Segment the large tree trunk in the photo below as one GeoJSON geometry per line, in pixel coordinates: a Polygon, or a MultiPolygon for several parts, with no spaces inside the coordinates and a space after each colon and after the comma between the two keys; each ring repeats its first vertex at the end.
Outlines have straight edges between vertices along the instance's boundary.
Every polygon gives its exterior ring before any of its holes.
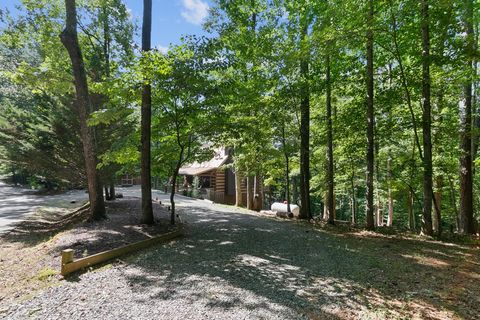
{"type": "Polygon", "coordinates": [[[308,23],[304,21],[301,32],[301,41],[303,42],[302,51],[302,57],[300,63],[300,72],[302,81],[301,90],[301,101],[300,110],[301,114],[300,133],[300,192],[301,204],[299,218],[304,219],[311,219],[310,198],[310,168],[309,155],[310,119],[310,100],[309,77],[309,58],[308,47],[305,43],[308,37],[308,23]]]}
{"type": "Polygon", "coordinates": [[[333,146],[333,133],[332,116],[331,93],[331,82],[330,59],[330,54],[328,53],[326,57],[326,108],[327,130],[327,166],[326,179],[327,185],[326,208],[327,220],[329,224],[334,224],[335,213],[334,194],[334,169],[333,146]]]}
{"type": "Polygon", "coordinates": [[[433,181],[432,154],[431,131],[431,97],[430,62],[430,45],[429,22],[429,7],[428,0],[422,0],[421,5],[421,21],[422,43],[422,92],[423,110],[422,117],[423,139],[423,167],[424,171],[423,176],[423,192],[422,229],[422,233],[429,236],[433,235],[431,214],[432,210],[433,190],[433,181]]]}
{"type": "MultiPolygon", "coordinates": [[[[152,225],[154,221],[152,206],[151,181],[151,84],[144,84],[142,94],[141,119],[141,183],[142,205],[142,223],[152,225]]],[[[151,48],[151,29],[152,7],[152,0],[144,0],[144,6],[142,32],[142,51],[147,53],[151,48]]]]}
{"type": "Polygon", "coordinates": [[[366,226],[367,230],[374,230],[375,226],[374,217],[374,148],[375,144],[374,139],[375,117],[374,112],[374,82],[373,49],[374,39],[373,30],[374,8],[373,0],[369,0],[368,5],[368,11],[367,22],[368,26],[367,33],[367,46],[366,44],[367,58],[366,83],[367,89],[367,159],[366,204],[366,226]]]}
{"type": "Polygon", "coordinates": [[[460,204],[459,233],[466,234],[473,234],[476,232],[474,224],[473,205],[473,174],[472,151],[472,104],[473,96],[472,92],[473,76],[473,58],[475,53],[475,49],[473,21],[473,4],[472,0],[464,0],[464,29],[466,33],[465,50],[467,61],[467,74],[464,86],[464,94],[463,109],[461,113],[462,122],[460,132],[460,144],[461,148],[460,163],[460,204]]]}
{"type": "Polygon", "coordinates": [[[76,105],[79,112],[81,135],[83,146],[88,184],[90,207],[91,214],[93,219],[97,220],[105,218],[105,208],[102,187],[100,183],[98,173],[96,168],[97,160],[95,152],[95,147],[92,129],[88,126],[87,122],[91,108],[91,104],[86,74],[82,55],[78,40],[77,31],[77,17],[75,0],[66,0],[66,26],[60,36],[62,42],[69,54],[72,63],[76,93],[76,105]]]}

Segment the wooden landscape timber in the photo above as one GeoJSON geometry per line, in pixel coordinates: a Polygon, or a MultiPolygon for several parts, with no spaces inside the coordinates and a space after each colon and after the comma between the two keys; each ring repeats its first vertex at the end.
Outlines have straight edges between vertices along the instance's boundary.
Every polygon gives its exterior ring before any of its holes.
{"type": "Polygon", "coordinates": [[[180,227],[175,230],[159,236],[154,237],[114,249],[102,252],[89,256],[75,260],[74,259],[74,249],[68,249],[62,250],[61,275],[66,276],[76,271],[101,263],[110,260],[114,258],[144,249],[153,245],[163,243],[183,235],[184,231],[183,227],[180,227]]]}

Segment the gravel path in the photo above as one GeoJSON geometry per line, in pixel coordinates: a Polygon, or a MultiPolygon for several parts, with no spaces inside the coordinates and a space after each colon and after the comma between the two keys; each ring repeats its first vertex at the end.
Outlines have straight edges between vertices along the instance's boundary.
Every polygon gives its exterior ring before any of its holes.
{"type": "MultiPolygon", "coordinates": [[[[309,226],[250,214],[243,210],[180,197],[179,208],[181,216],[187,225],[187,236],[165,245],[161,245],[115,262],[112,267],[102,268],[67,279],[61,286],[48,289],[31,300],[10,307],[4,314],[7,319],[243,319],[372,319],[397,318],[392,308],[383,304],[386,300],[400,310],[405,310],[408,305],[403,301],[433,306],[429,312],[445,312],[437,318],[450,318],[456,302],[441,309],[431,292],[441,288],[431,288],[430,293],[422,293],[421,286],[396,276],[401,274],[410,279],[415,276],[422,277],[432,271],[431,266],[423,266],[404,256],[413,249],[398,247],[394,240],[353,238],[313,229],[309,226]],[[382,255],[378,250],[399,252],[395,258],[382,255]],[[393,275],[386,276],[389,270],[395,271],[393,275]]],[[[422,309],[416,304],[414,311],[420,319],[422,309]]],[[[156,194],[161,199],[165,204],[167,196],[156,194]]],[[[450,281],[446,273],[444,281],[450,281]]]]}
{"type": "Polygon", "coordinates": [[[0,181],[0,233],[7,232],[13,228],[15,224],[24,220],[29,216],[35,213],[36,209],[43,207],[72,208],[77,207],[81,203],[88,200],[88,194],[86,194],[84,190],[72,190],[61,194],[48,196],[35,194],[33,190],[10,186],[0,181]],[[76,202],[73,204],[70,202],[76,202]]]}

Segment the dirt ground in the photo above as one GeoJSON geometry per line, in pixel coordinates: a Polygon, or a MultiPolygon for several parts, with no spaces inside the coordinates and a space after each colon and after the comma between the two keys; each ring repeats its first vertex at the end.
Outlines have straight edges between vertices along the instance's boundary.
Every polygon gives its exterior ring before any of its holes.
{"type": "Polygon", "coordinates": [[[61,265],[61,250],[69,248],[75,250],[75,258],[79,258],[142,240],[168,232],[172,228],[169,223],[169,211],[162,205],[154,203],[154,212],[156,224],[152,226],[140,225],[139,221],[141,214],[140,200],[135,198],[125,198],[105,203],[108,219],[94,222],[88,221],[88,209],[82,208],[66,215],[64,209],[43,208],[24,222],[19,224],[10,232],[0,236],[0,311],[5,306],[17,300],[25,300],[32,296],[39,290],[52,286],[58,285],[63,278],[59,273],[61,265]]]}

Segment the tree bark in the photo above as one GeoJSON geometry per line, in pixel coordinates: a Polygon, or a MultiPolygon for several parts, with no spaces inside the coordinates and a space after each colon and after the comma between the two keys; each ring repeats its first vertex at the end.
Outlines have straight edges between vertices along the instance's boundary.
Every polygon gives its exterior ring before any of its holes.
{"type": "Polygon", "coordinates": [[[110,185],[110,200],[116,200],[115,188],[115,184],[112,182],[110,185]]]}
{"type": "Polygon", "coordinates": [[[248,210],[252,210],[253,208],[253,177],[249,176],[247,176],[246,179],[246,188],[247,204],[247,208],[248,210]]]}
{"type": "Polygon", "coordinates": [[[259,211],[263,209],[263,193],[261,179],[261,174],[257,173],[254,178],[254,210],[259,211]]]}
{"type": "Polygon", "coordinates": [[[422,44],[422,92],[423,110],[422,117],[423,139],[423,170],[423,192],[422,233],[429,236],[433,235],[431,212],[432,212],[433,188],[433,179],[432,154],[431,131],[431,91],[430,68],[430,43],[429,20],[429,5],[428,0],[422,0],[421,5],[421,22],[422,44]]]}
{"type": "Polygon", "coordinates": [[[333,146],[333,133],[332,116],[331,93],[331,81],[330,58],[329,52],[326,57],[326,108],[327,130],[327,170],[326,175],[327,187],[326,206],[327,220],[329,224],[334,224],[335,213],[334,194],[334,169],[333,146]]]}
{"type": "Polygon", "coordinates": [[[355,181],[355,173],[353,170],[350,179],[350,184],[352,196],[351,201],[352,201],[351,214],[351,221],[354,226],[357,222],[357,202],[356,198],[355,181]]]}
{"type": "Polygon", "coordinates": [[[283,151],[285,159],[285,193],[287,205],[287,212],[289,213],[291,212],[291,208],[290,206],[291,202],[290,197],[290,177],[289,179],[290,172],[289,155],[287,149],[286,142],[285,127],[285,123],[283,123],[282,130],[282,143],[283,151]]]}
{"type": "Polygon", "coordinates": [[[436,184],[436,191],[434,194],[435,199],[438,210],[434,209],[434,213],[432,216],[432,228],[434,233],[438,236],[440,236],[442,232],[441,206],[442,200],[443,179],[443,175],[438,175],[435,180],[436,184]]]}
{"type": "Polygon", "coordinates": [[[411,190],[407,190],[407,199],[406,203],[408,216],[408,222],[409,230],[413,231],[415,228],[415,219],[413,207],[413,196],[411,190]]]}
{"type": "Polygon", "coordinates": [[[242,206],[242,189],[241,191],[242,178],[240,172],[238,168],[236,168],[235,173],[235,196],[236,194],[235,202],[235,206],[240,207],[238,206],[242,206]]]}
{"type": "Polygon", "coordinates": [[[387,161],[388,184],[388,213],[387,226],[391,227],[393,224],[394,202],[393,200],[392,189],[392,185],[391,187],[392,179],[391,158],[390,156],[387,161]]]}
{"type": "MultiPolygon", "coordinates": [[[[148,83],[144,83],[142,93],[141,120],[141,183],[142,205],[142,223],[152,225],[154,221],[152,205],[151,182],[151,85],[148,83]]],[[[148,52],[151,48],[151,30],[152,8],[152,0],[144,0],[144,6],[142,32],[142,52],[148,52]]]]}
{"type": "Polygon", "coordinates": [[[105,200],[107,200],[107,201],[111,199],[109,192],[108,186],[105,185],[104,187],[105,195],[105,200]]]}
{"type": "Polygon", "coordinates": [[[79,45],[77,31],[77,17],[75,0],[65,0],[66,10],[66,24],[65,28],[60,35],[61,40],[68,52],[72,63],[76,93],[76,104],[80,120],[80,128],[83,147],[88,185],[90,208],[92,219],[97,220],[102,219],[106,217],[102,186],[99,180],[99,176],[96,168],[97,162],[95,151],[95,146],[92,129],[88,126],[87,121],[92,107],[91,104],[85,68],[82,53],[79,45]]]}
{"type": "Polygon", "coordinates": [[[473,174],[472,151],[472,104],[473,96],[472,92],[473,78],[473,60],[475,52],[474,32],[473,23],[473,2],[470,0],[464,0],[464,13],[463,22],[466,35],[465,46],[465,53],[467,60],[467,74],[464,86],[464,99],[463,103],[464,107],[461,113],[462,122],[460,132],[460,145],[461,149],[460,162],[460,204],[459,233],[466,234],[473,234],[476,232],[474,224],[473,205],[473,174]]]}
{"type": "Polygon", "coordinates": [[[305,43],[308,37],[308,23],[305,21],[302,26],[301,34],[302,48],[302,57],[300,62],[301,86],[301,98],[300,111],[301,115],[300,132],[300,194],[301,202],[299,218],[304,219],[311,219],[310,198],[310,163],[309,158],[310,116],[310,99],[309,76],[309,48],[305,43]]]}
{"type": "Polygon", "coordinates": [[[171,190],[170,197],[171,209],[170,220],[170,224],[173,225],[175,224],[175,201],[174,199],[175,193],[177,189],[177,183],[178,173],[181,167],[183,161],[184,149],[182,146],[180,149],[179,159],[178,160],[172,176],[171,183],[171,190]]]}
{"type": "Polygon", "coordinates": [[[373,30],[374,8],[373,0],[369,0],[368,5],[368,9],[367,22],[368,26],[367,31],[367,43],[366,47],[367,57],[366,80],[367,94],[367,160],[366,199],[366,230],[375,230],[374,215],[374,148],[375,144],[374,137],[375,120],[374,109],[374,80],[373,51],[374,37],[373,30]]]}

